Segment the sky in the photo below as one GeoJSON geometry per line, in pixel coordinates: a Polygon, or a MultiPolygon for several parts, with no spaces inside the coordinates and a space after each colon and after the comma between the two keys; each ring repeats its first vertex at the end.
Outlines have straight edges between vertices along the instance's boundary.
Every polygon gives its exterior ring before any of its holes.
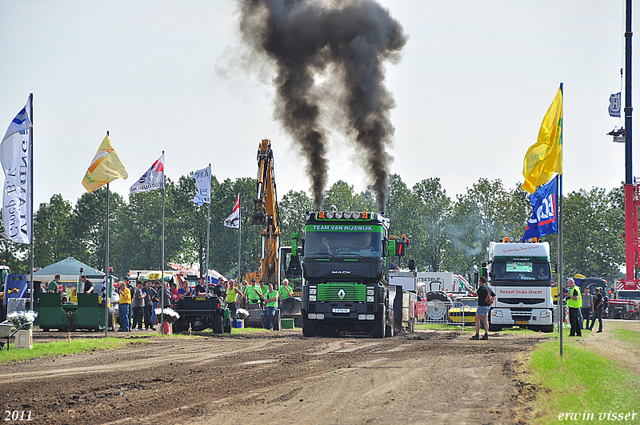
{"type": "MultiPolygon", "coordinates": [[[[277,191],[280,198],[290,190],[310,190],[301,157],[273,114],[273,70],[265,66],[258,76],[241,61],[243,49],[238,30],[239,17],[235,1],[181,0],[155,0],[94,2],[57,0],[0,1],[0,126],[2,134],[33,92],[34,96],[34,199],[36,206],[57,194],[74,204],[84,191],[81,181],[107,130],[130,178],[112,182],[110,188],[126,197],[130,187],[165,150],[165,174],[174,181],[210,164],[218,180],[257,176],[256,152],[261,138],[271,138],[274,154],[277,191]]],[[[624,144],[615,144],[607,133],[625,121],[608,116],[609,95],[621,91],[620,69],[624,64],[624,1],[596,0],[514,0],[472,1],[380,0],[409,36],[398,63],[387,63],[386,86],[397,103],[390,116],[396,131],[389,152],[395,158],[390,171],[398,174],[409,187],[424,179],[438,177],[450,198],[463,193],[481,178],[500,179],[509,190],[521,181],[524,153],[536,140],[542,120],[562,81],[564,85],[564,193],[597,187],[609,190],[622,184],[625,175],[624,144]]],[[[330,141],[328,185],[342,179],[361,192],[370,184],[351,142],[337,135],[330,141]]],[[[639,165],[640,149],[635,149],[632,162],[639,165]]]]}

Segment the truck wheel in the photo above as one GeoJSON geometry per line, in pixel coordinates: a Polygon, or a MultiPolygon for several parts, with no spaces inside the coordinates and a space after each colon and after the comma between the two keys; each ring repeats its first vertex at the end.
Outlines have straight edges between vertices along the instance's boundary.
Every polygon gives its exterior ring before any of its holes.
{"type": "Polygon", "coordinates": [[[314,337],[316,333],[316,330],[315,325],[307,324],[303,324],[302,331],[303,329],[303,336],[306,337],[314,337]]]}
{"type": "Polygon", "coordinates": [[[554,332],[554,325],[542,325],[544,326],[540,326],[540,331],[544,332],[545,333],[550,333],[554,332]]]}
{"type": "Polygon", "coordinates": [[[375,321],[372,327],[371,334],[372,338],[384,338],[385,336],[385,324],[386,310],[384,306],[382,308],[381,314],[379,319],[375,321]]]}
{"type": "Polygon", "coordinates": [[[489,324],[489,331],[496,332],[502,331],[502,326],[489,324]]]}
{"type": "Polygon", "coordinates": [[[213,319],[213,324],[212,328],[214,333],[218,334],[222,334],[224,330],[224,328],[223,324],[224,320],[222,316],[214,316],[213,319]]]}
{"type": "Polygon", "coordinates": [[[232,330],[231,322],[229,321],[224,327],[224,333],[226,333],[231,334],[232,330]]]}

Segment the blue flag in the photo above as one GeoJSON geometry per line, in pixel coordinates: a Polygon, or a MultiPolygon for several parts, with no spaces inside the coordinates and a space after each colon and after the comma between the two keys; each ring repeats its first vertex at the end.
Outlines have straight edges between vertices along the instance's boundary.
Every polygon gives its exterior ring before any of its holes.
{"type": "Polygon", "coordinates": [[[619,93],[611,94],[609,99],[610,103],[608,110],[610,116],[613,117],[620,117],[621,105],[621,92],[617,92],[619,93]]]}
{"type": "Polygon", "coordinates": [[[551,181],[538,189],[530,197],[530,201],[533,207],[533,213],[531,218],[528,223],[521,242],[534,237],[541,237],[550,234],[557,233],[557,207],[558,185],[558,174],[551,181]]]}

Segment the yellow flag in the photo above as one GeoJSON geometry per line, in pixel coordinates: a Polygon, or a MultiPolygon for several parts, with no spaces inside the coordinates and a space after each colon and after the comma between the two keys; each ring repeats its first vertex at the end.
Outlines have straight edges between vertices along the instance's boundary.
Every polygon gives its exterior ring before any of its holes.
{"type": "Polygon", "coordinates": [[[537,142],[528,149],[524,159],[523,175],[525,179],[522,188],[530,193],[534,193],[538,185],[545,184],[550,181],[555,171],[562,175],[562,133],[563,101],[562,89],[560,87],[554,100],[548,110],[543,120],[538,136],[537,142]]]}
{"type": "Polygon", "coordinates": [[[114,149],[111,140],[107,134],[102,142],[87,171],[81,183],[89,193],[110,182],[118,178],[128,179],[128,175],[118,155],[114,149]]]}

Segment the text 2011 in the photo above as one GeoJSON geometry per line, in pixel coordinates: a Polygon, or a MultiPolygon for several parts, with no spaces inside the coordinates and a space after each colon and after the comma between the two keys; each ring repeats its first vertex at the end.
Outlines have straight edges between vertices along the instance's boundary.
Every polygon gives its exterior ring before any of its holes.
{"type": "Polygon", "coordinates": [[[32,419],[32,412],[30,411],[21,411],[15,410],[11,411],[7,410],[5,413],[4,421],[31,421],[32,419]]]}

